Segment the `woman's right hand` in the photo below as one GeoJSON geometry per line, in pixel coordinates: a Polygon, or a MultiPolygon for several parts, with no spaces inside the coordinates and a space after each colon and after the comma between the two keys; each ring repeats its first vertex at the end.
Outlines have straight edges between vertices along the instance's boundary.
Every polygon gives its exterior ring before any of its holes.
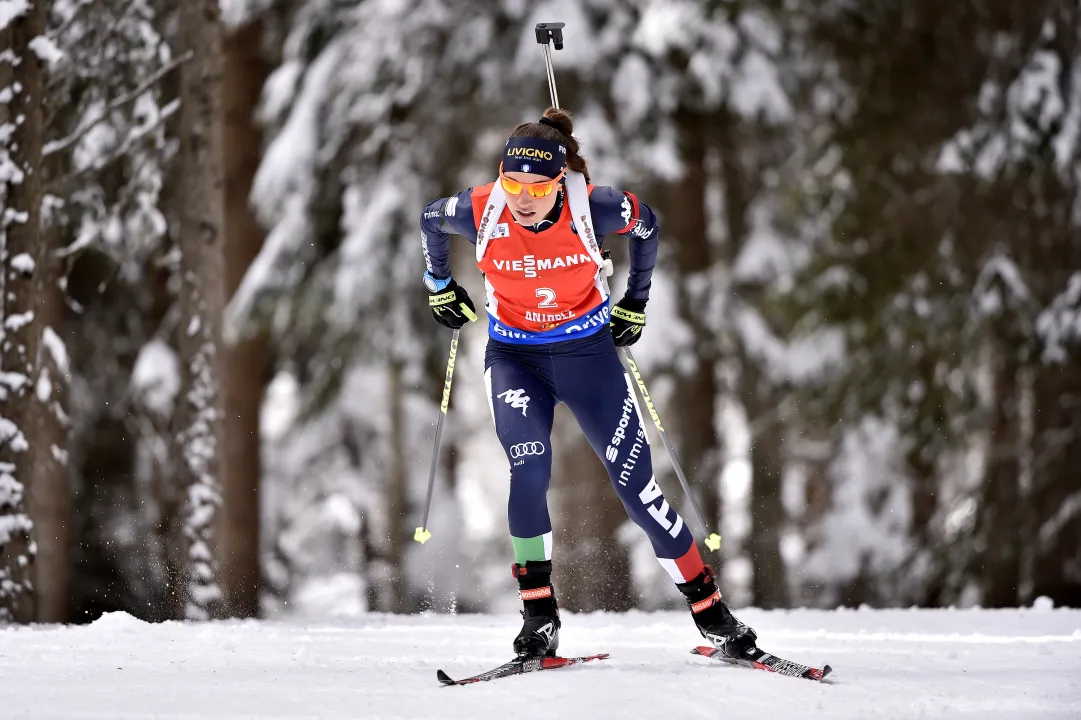
{"type": "Polygon", "coordinates": [[[451,329],[459,329],[469,322],[477,320],[474,305],[465,289],[459,285],[452,279],[437,281],[441,288],[433,290],[432,285],[428,285],[429,291],[429,306],[436,321],[442,325],[451,329]]]}

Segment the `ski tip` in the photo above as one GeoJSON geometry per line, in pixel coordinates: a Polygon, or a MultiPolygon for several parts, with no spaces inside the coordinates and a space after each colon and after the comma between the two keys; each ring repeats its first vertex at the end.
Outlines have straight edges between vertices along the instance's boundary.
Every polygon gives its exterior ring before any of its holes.
{"type": "Polygon", "coordinates": [[[823,668],[823,673],[821,679],[824,679],[834,671],[830,665],[826,664],[823,668]]]}
{"type": "Polygon", "coordinates": [[[454,680],[447,675],[443,670],[439,669],[437,672],[437,680],[444,685],[452,685],[456,684],[454,680]]]}

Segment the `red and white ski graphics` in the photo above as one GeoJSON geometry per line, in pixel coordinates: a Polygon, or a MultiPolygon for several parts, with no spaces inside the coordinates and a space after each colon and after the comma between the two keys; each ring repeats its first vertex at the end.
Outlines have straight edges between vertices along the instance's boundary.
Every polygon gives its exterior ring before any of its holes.
{"type": "Polygon", "coordinates": [[[607,653],[586,656],[568,658],[560,657],[544,657],[521,659],[515,659],[489,671],[470,677],[458,680],[453,680],[442,670],[437,670],[437,679],[445,686],[462,685],[485,681],[536,671],[559,668],[609,657],[607,653]]]}
{"type": "Polygon", "coordinates": [[[832,672],[832,668],[827,664],[820,669],[786,660],[755,648],[743,658],[732,658],[726,655],[719,649],[707,646],[698,646],[691,650],[691,653],[715,659],[736,665],[793,677],[798,677],[818,681],[822,681],[832,672]]]}

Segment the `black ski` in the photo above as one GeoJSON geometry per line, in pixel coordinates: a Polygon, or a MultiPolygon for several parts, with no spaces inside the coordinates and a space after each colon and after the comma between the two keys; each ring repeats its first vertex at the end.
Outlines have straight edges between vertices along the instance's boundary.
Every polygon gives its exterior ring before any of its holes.
{"type": "Polygon", "coordinates": [[[742,658],[732,658],[727,656],[717,648],[705,646],[698,646],[691,650],[691,653],[715,659],[739,666],[817,681],[822,681],[832,672],[832,668],[827,664],[820,669],[786,660],[768,653],[757,648],[742,658]]]}
{"type": "Polygon", "coordinates": [[[458,680],[451,679],[443,670],[437,670],[437,678],[444,686],[461,685],[490,680],[541,670],[553,669],[594,660],[604,659],[608,657],[607,653],[588,656],[568,658],[560,657],[547,657],[520,659],[515,659],[486,672],[470,677],[458,680]]]}

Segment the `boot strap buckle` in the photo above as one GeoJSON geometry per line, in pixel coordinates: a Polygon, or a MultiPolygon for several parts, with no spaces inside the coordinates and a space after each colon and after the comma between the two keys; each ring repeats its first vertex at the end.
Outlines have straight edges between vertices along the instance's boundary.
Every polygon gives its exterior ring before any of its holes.
{"type": "Polygon", "coordinates": [[[539,588],[524,590],[519,590],[519,598],[524,601],[535,600],[552,597],[552,588],[550,585],[539,588]]]}
{"type": "Polygon", "coordinates": [[[696,614],[711,607],[722,600],[719,590],[716,590],[714,593],[705,599],[690,605],[692,613],[696,614]]]}

